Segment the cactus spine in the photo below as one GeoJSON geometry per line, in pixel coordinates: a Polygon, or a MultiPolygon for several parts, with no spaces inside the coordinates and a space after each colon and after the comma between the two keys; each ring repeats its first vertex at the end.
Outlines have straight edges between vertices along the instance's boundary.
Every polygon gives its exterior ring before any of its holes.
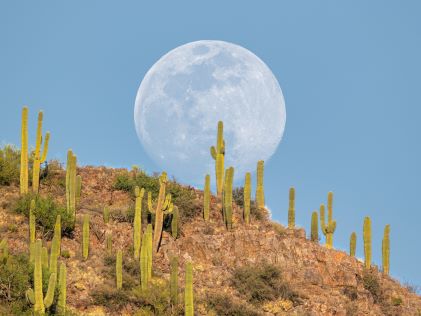
{"type": "Polygon", "coordinates": [[[45,298],[43,294],[42,283],[42,260],[41,256],[42,248],[42,243],[40,239],[35,242],[34,257],[34,289],[28,289],[26,293],[27,298],[34,306],[34,315],[45,315],[45,308],[48,308],[52,305],[53,301],[56,284],[56,277],[55,273],[50,275],[48,287],[47,292],[45,298]]]}
{"type": "Polygon", "coordinates": [[[250,172],[247,172],[245,176],[245,182],[243,194],[244,194],[244,215],[243,213],[244,220],[247,225],[250,223],[250,210],[251,190],[251,176],[250,172]]]}
{"type": "Polygon", "coordinates": [[[83,236],[82,251],[84,260],[87,260],[89,252],[89,215],[85,214],[83,218],[83,236]]]}
{"type": "Polygon", "coordinates": [[[77,165],[77,157],[73,154],[72,150],[68,150],[67,160],[66,177],[66,194],[67,208],[67,212],[71,214],[74,219],[75,217],[76,207],[77,185],[76,167],[77,165]]]}
{"type": "Polygon", "coordinates": [[[178,258],[174,256],[174,257],[171,258],[170,266],[171,264],[170,277],[170,292],[171,302],[172,306],[177,306],[178,304],[178,258]]]}
{"type": "Polygon", "coordinates": [[[142,245],[140,255],[140,259],[141,281],[141,286],[142,290],[146,290],[148,286],[150,280],[152,276],[152,225],[149,223],[142,239],[142,245]]]}
{"type": "Polygon", "coordinates": [[[142,223],[142,201],[144,194],[144,190],[142,187],[141,191],[136,185],[135,192],[136,199],[135,201],[135,205],[134,228],[134,234],[133,238],[134,242],[134,258],[137,259],[139,258],[141,243],[142,231],[141,233],[142,223]]]}
{"type": "Polygon", "coordinates": [[[224,206],[223,208],[224,212],[225,224],[228,230],[232,230],[232,220],[233,216],[232,207],[232,190],[234,174],[234,169],[235,168],[231,167],[226,170],[225,176],[224,187],[223,197],[224,199],[224,206]]]}
{"type": "Polygon", "coordinates": [[[204,196],[204,207],[203,216],[205,221],[209,221],[210,202],[210,176],[208,173],[205,177],[204,196]]]}
{"type": "Polygon", "coordinates": [[[185,315],[188,316],[194,316],[194,308],[193,287],[193,277],[192,264],[193,263],[190,262],[186,263],[185,280],[185,315]]]}
{"type": "Polygon", "coordinates": [[[28,178],[29,174],[28,169],[28,109],[25,105],[22,110],[21,134],[21,148],[20,171],[20,194],[28,194],[28,178]]]}
{"type": "Polygon", "coordinates": [[[118,250],[116,258],[116,285],[117,289],[121,289],[122,287],[122,251],[120,250],[118,250]]]}
{"type": "Polygon", "coordinates": [[[363,230],[364,248],[365,262],[365,266],[368,270],[371,266],[371,221],[369,217],[365,217],[364,222],[363,230]]]}
{"type": "Polygon", "coordinates": [[[288,227],[290,228],[294,228],[295,226],[295,188],[293,187],[291,187],[289,191],[289,200],[288,219],[288,227]]]}
{"type": "Polygon", "coordinates": [[[384,229],[384,234],[382,242],[382,257],[383,271],[385,274],[389,274],[390,268],[390,225],[386,225],[384,229]]]}
{"type": "Polygon", "coordinates": [[[261,160],[257,162],[257,180],[256,197],[256,201],[258,208],[263,208],[265,207],[264,188],[263,181],[264,183],[264,162],[265,161],[261,160]]]}
{"type": "Polygon", "coordinates": [[[35,200],[31,200],[29,215],[30,241],[30,245],[34,243],[35,241],[36,225],[35,227],[36,222],[35,213],[34,215],[35,205],[35,200]]]}
{"type": "Polygon", "coordinates": [[[356,251],[356,237],[357,237],[355,232],[353,232],[350,237],[350,253],[349,251],[350,256],[351,256],[355,257],[356,251]]]}
{"type": "Polygon", "coordinates": [[[223,122],[219,120],[217,130],[217,142],[216,147],[211,145],[210,152],[212,157],[215,161],[215,167],[216,183],[217,195],[220,200],[222,198],[222,194],[224,182],[224,171],[225,145],[225,141],[223,138],[223,122]]]}
{"type": "Polygon", "coordinates": [[[66,265],[63,263],[60,264],[59,279],[58,283],[59,289],[59,294],[57,304],[57,311],[58,315],[64,316],[66,313],[66,305],[67,287],[67,283],[66,278],[67,272],[66,265]]]}
{"type": "Polygon", "coordinates": [[[333,235],[336,229],[336,221],[333,221],[332,216],[333,218],[333,193],[329,191],[328,196],[328,220],[326,224],[325,219],[325,208],[323,204],[320,207],[320,219],[321,227],[322,231],[326,238],[326,247],[330,250],[333,246],[333,235]]]}
{"type": "Polygon", "coordinates": [[[38,121],[36,139],[36,144],[34,156],[33,169],[32,188],[34,193],[38,193],[39,189],[39,185],[40,165],[45,162],[48,150],[48,146],[50,135],[48,131],[45,136],[43,152],[41,154],[42,134],[42,129],[43,113],[41,110],[38,115],[38,121]]]}
{"type": "Polygon", "coordinates": [[[311,241],[318,242],[319,238],[318,231],[318,215],[317,211],[315,211],[312,213],[311,222],[311,241]]]}

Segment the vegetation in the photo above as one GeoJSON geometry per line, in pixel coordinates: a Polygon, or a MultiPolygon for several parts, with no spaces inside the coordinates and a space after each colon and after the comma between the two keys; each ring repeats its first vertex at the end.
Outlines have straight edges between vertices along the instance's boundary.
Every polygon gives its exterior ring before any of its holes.
{"type": "Polygon", "coordinates": [[[224,181],[224,175],[225,169],[224,165],[225,155],[225,141],[223,137],[223,122],[219,120],[217,130],[217,140],[216,147],[212,146],[210,149],[211,155],[215,162],[215,173],[216,179],[217,195],[219,200],[221,200],[222,196],[224,181]]]}
{"type": "Polygon", "coordinates": [[[288,218],[288,228],[294,228],[295,226],[295,188],[291,187],[289,191],[289,199],[288,218]]]}
{"type": "Polygon", "coordinates": [[[311,222],[311,240],[315,242],[317,242],[319,241],[318,228],[318,215],[317,211],[315,211],[312,213],[311,222]]]}
{"type": "Polygon", "coordinates": [[[383,299],[382,289],[381,288],[379,279],[375,273],[369,270],[365,270],[362,279],[364,288],[370,293],[375,303],[380,303],[383,299]]]}
{"type": "Polygon", "coordinates": [[[233,216],[232,203],[233,200],[232,195],[232,190],[234,175],[234,169],[235,168],[231,167],[226,170],[224,185],[223,198],[223,209],[224,221],[226,226],[228,230],[232,230],[232,220],[233,216]]]}
{"type": "Polygon", "coordinates": [[[250,217],[251,197],[251,173],[247,172],[245,176],[245,180],[244,191],[243,190],[244,196],[244,200],[243,207],[244,211],[243,214],[243,218],[246,224],[250,224],[250,217]]]}
{"type": "Polygon", "coordinates": [[[266,207],[265,206],[264,187],[263,183],[264,171],[264,162],[265,161],[261,160],[257,162],[257,179],[256,198],[257,207],[261,209],[266,207]]]}
{"type": "Polygon", "coordinates": [[[16,185],[19,183],[20,167],[20,151],[11,145],[7,145],[0,149],[0,185],[16,185]]]}
{"type": "Polygon", "coordinates": [[[225,294],[209,294],[207,301],[207,305],[212,311],[216,313],[216,315],[223,316],[256,316],[260,315],[258,312],[242,303],[234,302],[230,296],[225,294]]]}
{"type": "Polygon", "coordinates": [[[349,253],[351,257],[352,256],[355,257],[356,249],[356,239],[357,237],[355,232],[353,232],[350,237],[350,249],[349,253]]]}
{"type": "Polygon", "coordinates": [[[364,247],[365,263],[365,267],[370,270],[371,264],[371,249],[372,251],[371,244],[371,221],[369,217],[365,217],[364,221],[363,230],[364,247]]]}
{"type": "Polygon", "coordinates": [[[382,257],[383,267],[383,271],[385,274],[389,274],[390,266],[390,225],[386,225],[384,229],[384,234],[382,242],[382,257]]]}
{"type": "Polygon", "coordinates": [[[204,202],[203,211],[203,217],[205,221],[209,221],[209,219],[210,213],[209,215],[210,209],[210,194],[211,196],[210,189],[210,175],[206,175],[205,177],[204,194],[204,202]]]}

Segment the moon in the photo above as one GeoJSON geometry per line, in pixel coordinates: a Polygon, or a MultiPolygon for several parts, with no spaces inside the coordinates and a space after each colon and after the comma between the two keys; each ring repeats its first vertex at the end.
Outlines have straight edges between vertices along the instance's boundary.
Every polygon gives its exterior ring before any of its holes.
{"type": "Polygon", "coordinates": [[[134,117],[136,132],[143,147],[152,160],[178,180],[189,184],[203,186],[205,174],[210,174],[213,181],[215,176],[215,165],[210,153],[210,146],[216,144],[217,123],[221,120],[224,124],[225,154],[225,167],[234,166],[235,182],[244,181],[245,173],[255,171],[258,160],[268,160],[276,150],[282,138],[286,120],[286,114],[284,98],[279,84],[269,67],[258,57],[246,48],[228,42],[212,40],[202,40],[185,44],[170,51],[158,60],[145,75],[138,90],[135,102],[134,117]]]}

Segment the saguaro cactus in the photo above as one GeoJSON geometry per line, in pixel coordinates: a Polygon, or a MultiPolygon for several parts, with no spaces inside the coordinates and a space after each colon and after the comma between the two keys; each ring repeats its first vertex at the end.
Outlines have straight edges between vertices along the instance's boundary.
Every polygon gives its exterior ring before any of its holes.
{"type": "Polygon", "coordinates": [[[203,216],[205,221],[209,221],[210,200],[210,176],[208,173],[205,177],[204,196],[204,203],[203,216]]]}
{"type": "Polygon", "coordinates": [[[103,220],[105,224],[108,224],[109,223],[110,215],[110,211],[108,207],[106,205],[103,209],[103,220]]]}
{"type": "Polygon", "coordinates": [[[79,205],[81,196],[82,186],[82,179],[81,175],[77,175],[76,178],[76,185],[75,202],[75,206],[78,205],[79,205]]]}
{"type": "Polygon", "coordinates": [[[191,261],[186,263],[185,276],[185,315],[188,316],[194,316],[194,308],[193,287],[193,276],[192,265],[191,261]]]}
{"type": "Polygon", "coordinates": [[[250,223],[250,210],[251,190],[251,176],[250,172],[247,172],[245,176],[245,181],[244,190],[243,195],[244,193],[244,215],[243,213],[244,220],[247,225],[250,223]]]}
{"type": "Polygon", "coordinates": [[[142,245],[140,255],[140,260],[141,280],[141,286],[142,290],[146,290],[152,276],[152,225],[148,223],[148,225],[142,239],[142,245]]]}
{"type": "Polygon", "coordinates": [[[67,212],[71,214],[75,219],[76,206],[77,184],[76,168],[77,166],[77,157],[73,154],[72,150],[68,150],[67,160],[66,177],[66,194],[67,208],[67,212]]]}
{"type": "Polygon", "coordinates": [[[171,259],[170,263],[171,267],[170,274],[170,292],[171,302],[172,306],[177,306],[178,304],[178,258],[174,256],[171,259]]]}
{"type": "Polygon", "coordinates": [[[173,208],[171,224],[171,233],[173,238],[175,239],[178,237],[179,219],[179,212],[178,207],[174,205],[173,208]]]}
{"type": "Polygon", "coordinates": [[[312,213],[311,222],[311,240],[315,242],[318,242],[319,238],[318,233],[318,215],[317,211],[315,211],[312,213]]]}
{"type": "Polygon", "coordinates": [[[330,250],[333,246],[333,235],[336,229],[336,221],[333,221],[332,216],[333,218],[333,207],[332,209],[333,201],[333,193],[329,191],[328,196],[328,220],[326,224],[325,219],[325,208],[323,204],[320,207],[320,219],[321,227],[322,231],[326,238],[326,247],[330,250]]]}
{"type": "Polygon", "coordinates": [[[52,305],[53,301],[56,284],[56,277],[55,273],[50,275],[48,287],[47,292],[45,298],[43,294],[42,283],[42,261],[41,257],[42,241],[38,239],[35,243],[34,256],[34,289],[27,289],[26,296],[29,302],[34,305],[34,315],[45,315],[45,308],[48,308],[52,305]]]}
{"type": "Polygon", "coordinates": [[[231,167],[227,169],[225,174],[224,189],[223,198],[224,196],[224,206],[223,206],[225,222],[227,229],[230,230],[232,229],[232,219],[233,215],[232,206],[232,190],[234,174],[234,169],[235,168],[231,167]]]}
{"type": "Polygon", "coordinates": [[[216,147],[211,146],[210,151],[212,157],[215,161],[215,167],[216,183],[217,195],[220,200],[222,196],[224,178],[224,173],[225,169],[224,168],[225,146],[225,141],[223,138],[223,122],[219,120],[218,124],[217,141],[216,147]]]}
{"type": "Polygon", "coordinates": [[[35,200],[31,200],[29,215],[30,241],[30,245],[35,242],[36,228],[36,221],[35,214],[34,214],[36,203],[35,205],[35,200]]]}
{"type": "Polygon", "coordinates": [[[295,226],[295,188],[293,187],[291,187],[289,191],[289,200],[288,219],[288,227],[290,228],[294,228],[295,226]]]}
{"type": "Polygon", "coordinates": [[[264,188],[264,183],[263,185],[264,179],[264,162],[265,161],[261,160],[257,162],[257,178],[256,197],[256,201],[258,208],[263,208],[265,207],[264,188]]]}
{"type": "Polygon", "coordinates": [[[2,239],[0,243],[0,262],[4,262],[7,261],[9,253],[8,248],[8,244],[6,239],[2,239]]]}
{"type": "Polygon", "coordinates": [[[59,287],[59,294],[57,304],[57,314],[63,316],[66,314],[66,307],[67,287],[67,283],[66,278],[67,272],[66,265],[62,262],[60,266],[59,277],[58,285],[59,287]]]}
{"type": "Polygon", "coordinates": [[[122,251],[120,250],[118,250],[116,258],[116,285],[117,289],[121,289],[122,287],[122,251]]]}
{"type": "Polygon", "coordinates": [[[364,248],[365,262],[365,266],[368,270],[371,266],[371,221],[369,217],[365,217],[364,222],[363,230],[364,248]]]}
{"type": "Polygon", "coordinates": [[[111,232],[108,232],[106,235],[106,248],[108,255],[111,255],[112,253],[112,236],[111,232]]]}
{"type": "Polygon", "coordinates": [[[57,236],[54,236],[51,245],[50,255],[49,268],[49,272],[54,274],[57,275],[57,262],[59,255],[59,241],[57,236]]]}
{"type": "Polygon", "coordinates": [[[134,233],[133,237],[134,243],[134,258],[137,259],[139,258],[141,242],[142,232],[141,233],[142,223],[142,200],[145,192],[143,188],[141,190],[136,185],[135,192],[136,199],[135,202],[135,209],[134,224],[133,222],[134,228],[134,233]]]}
{"type": "Polygon", "coordinates": [[[49,260],[48,251],[47,247],[42,247],[41,252],[42,267],[44,268],[48,268],[49,266],[49,260]]]}
{"type": "Polygon", "coordinates": [[[48,146],[50,135],[47,131],[44,142],[44,148],[41,154],[42,134],[42,129],[43,113],[41,110],[38,115],[38,121],[36,139],[36,145],[34,154],[33,169],[32,188],[34,193],[38,193],[39,189],[39,184],[40,166],[46,159],[48,150],[48,146]]]}
{"type": "Polygon", "coordinates": [[[54,237],[56,237],[58,241],[58,257],[61,253],[61,215],[57,215],[55,224],[54,229],[54,237]]]}
{"type": "Polygon", "coordinates": [[[21,134],[21,148],[20,171],[20,194],[28,194],[28,179],[29,175],[28,168],[28,109],[25,105],[22,110],[21,134]]]}
{"type": "Polygon", "coordinates": [[[84,260],[87,260],[89,253],[89,215],[85,214],[83,218],[83,233],[82,252],[84,260]]]}
{"type": "Polygon", "coordinates": [[[351,236],[350,237],[350,250],[349,252],[350,256],[354,256],[355,258],[356,250],[356,239],[357,237],[355,232],[352,232],[351,236]]]}
{"type": "Polygon", "coordinates": [[[384,229],[384,234],[382,242],[382,257],[383,271],[385,274],[389,274],[390,268],[390,225],[386,225],[384,229]]]}

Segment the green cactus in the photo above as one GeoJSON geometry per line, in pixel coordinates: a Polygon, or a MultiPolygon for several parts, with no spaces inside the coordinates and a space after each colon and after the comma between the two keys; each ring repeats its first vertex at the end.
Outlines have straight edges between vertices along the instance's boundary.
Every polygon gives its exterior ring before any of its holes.
{"type": "Polygon", "coordinates": [[[194,307],[193,288],[193,274],[192,265],[191,261],[186,263],[185,276],[185,316],[194,316],[194,307]]]}
{"type": "Polygon", "coordinates": [[[384,229],[384,234],[382,242],[382,256],[383,272],[388,275],[390,271],[390,225],[386,225],[384,229]]]}
{"type": "Polygon", "coordinates": [[[78,205],[79,205],[81,196],[82,186],[82,179],[81,175],[77,175],[76,178],[76,186],[75,191],[76,189],[75,196],[75,206],[78,205]]]}
{"type": "Polygon", "coordinates": [[[106,235],[106,246],[107,254],[110,255],[112,254],[112,235],[109,231],[106,235]]]}
{"type": "Polygon", "coordinates": [[[106,205],[103,209],[103,220],[105,224],[108,224],[110,219],[110,211],[108,207],[106,205]]]}
{"type": "Polygon", "coordinates": [[[56,285],[56,276],[54,273],[50,275],[47,292],[45,298],[43,294],[42,283],[42,260],[41,256],[42,246],[42,241],[38,239],[35,243],[34,256],[34,278],[33,276],[34,284],[34,289],[27,289],[26,296],[29,302],[34,305],[34,315],[45,315],[45,308],[49,308],[53,302],[56,285]]]}
{"type": "Polygon", "coordinates": [[[223,197],[224,201],[223,209],[224,211],[225,224],[228,230],[232,230],[232,220],[233,216],[232,205],[232,190],[234,174],[234,169],[235,168],[231,167],[226,170],[225,176],[223,197]]]}
{"type": "Polygon", "coordinates": [[[288,219],[288,227],[290,228],[294,228],[295,226],[295,188],[293,187],[291,187],[289,191],[289,200],[288,219]]]}
{"type": "Polygon", "coordinates": [[[61,252],[61,215],[57,215],[55,224],[54,229],[54,237],[56,237],[58,241],[58,256],[60,256],[61,252]]]}
{"type": "Polygon", "coordinates": [[[263,185],[264,179],[264,162],[265,161],[261,160],[257,162],[257,182],[256,195],[256,199],[257,207],[261,209],[265,207],[264,188],[264,183],[263,185]]]}
{"type": "Polygon", "coordinates": [[[29,219],[30,239],[30,245],[34,243],[35,242],[36,228],[36,220],[34,212],[35,208],[35,200],[31,200],[29,215],[29,219]]]}
{"type": "Polygon", "coordinates": [[[355,257],[356,251],[356,241],[357,237],[355,232],[352,232],[351,236],[350,237],[350,249],[349,253],[351,257],[352,256],[355,257]]]}
{"type": "Polygon", "coordinates": [[[6,262],[8,258],[9,254],[7,239],[2,239],[0,243],[0,262],[6,262]]]}
{"type": "Polygon", "coordinates": [[[67,212],[71,214],[75,220],[76,205],[77,189],[77,178],[76,174],[77,170],[77,157],[73,154],[72,150],[68,150],[67,160],[66,177],[66,194],[67,208],[67,212]]]}
{"type": "Polygon", "coordinates": [[[89,215],[85,214],[83,218],[83,236],[82,251],[84,260],[87,260],[89,253],[89,215]]]}
{"type": "Polygon", "coordinates": [[[326,238],[326,247],[329,249],[333,248],[333,235],[336,229],[336,221],[333,221],[332,216],[333,218],[333,207],[332,209],[333,201],[333,193],[329,191],[328,196],[328,220],[326,224],[325,217],[325,208],[323,204],[320,207],[320,217],[321,229],[326,238]]]}
{"type": "Polygon", "coordinates": [[[48,251],[47,247],[42,247],[41,253],[42,267],[44,268],[48,268],[49,266],[49,258],[48,251]]]}
{"type": "Polygon", "coordinates": [[[311,241],[317,242],[319,241],[318,228],[318,215],[317,211],[315,211],[312,213],[311,222],[311,241]]]}
{"type": "Polygon", "coordinates": [[[40,165],[45,162],[48,150],[48,146],[50,135],[48,131],[45,136],[43,152],[41,154],[42,134],[42,127],[43,113],[41,110],[38,115],[38,122],[36,138],[36,145],[34,154],[33,169],[32,188],[34,193],[38,193],[39,187],[40,165]]]}
{"type": "Polygon", "coordinates": [[[225,141],[223,138],[223,122],[219,120],[218,125],[217,138],[217,142],[216,147],[211,145],[210,152],[212,157],[215,161],[216,186],[218,199],[222,199],[222,194],[224,182],[224,171],[225,145],[225,141]]]}
{"type": "Polygon", "coordinates": [[[171,270],[170,271],[170,291],[171,303],[174,307],[178,305],[178,258],[174,256],[173,256],[170,261],[171,270]]]}
{"type": "Polygon", "coordinates": [[[58,285],[59,289],[59,294],[57,302],[57,314],[63,316],[66,314],[66,308],[67,288],[67,283],[66,278],[67,272],[66,265],[63,263],[60,264],[59,275],[58,285]]]}
{"type": "Polygon", "coordinates": [[[22,110],[21,135],[21,148],[20,171],[20,194],[22,195],[28,193],[29,172],[28,171],[28,109],[25,105],[22,110]]]}
{"type": "Polygon", "coordinates": [[[178,236],[179,218],[179,212],[178,207],[174,205],[173,208],[171,224],[171,233],[173,238],[176,239],[178,236]]]}
{"type": "Polygon", "coordinates": [[[50,257],[49,266],[49,272],[57,275],[57,262],[59,255],[59,240],[57,236],[54,236],[51,245],[50,257]]]}
{"type": "Polygon", "coordinates": [[[204,196],[203,202],[204,200],[203,216],[205,221],[209,221],[209,219],[210,213],[209,215],[210,209],[210,176],[208,173],[205,177],[204,196]]]}
{"type": "Polygon", "coordinates": [[[135,209],[134,224],[133,222],[134,227],[133,231],[134,233],[133,237],[134,245],[134,258],[137,259],[139,258],[141,243],[142,231],[141,233],[142,225],[142,200],[145,192],[143,188],[141,190],[136,185],[135,192],[136,199],[135,202],[135,209]]]}
{"type": "Polygon", "coordinates": [[[117,289],[121,289],[122,287],[122,251],[120,250],[118,250],[116,258],[116,285],[117,289]]]}
{"type": "Polygon", "coordinates": [[[250,223],[250,215],[251,187],[251,176],[250,172],[247,172],[245,176],[245,182],[243,194],[244,194],[244,202],[243,200],[244,206],[244,215],[243,213],[244,220],[247,225],[250,223]]]}
{"type": "Polygon", "coordinates": [[[372,250],[371,243],[371,221],[369,217],[365,217],[364,221],[363,230],[364,248],[365,262],[365,266],[368,270],[371,266],[371,248],[372,250]]]}
{"type": "Polygon", "coordinates": [[[140,253],[140,260],[141,280],[141,286],[142,290],[146,290],[152,276],[152,225],[148,223],[148,225],[142,239],[142,245],[140,253]]]}

